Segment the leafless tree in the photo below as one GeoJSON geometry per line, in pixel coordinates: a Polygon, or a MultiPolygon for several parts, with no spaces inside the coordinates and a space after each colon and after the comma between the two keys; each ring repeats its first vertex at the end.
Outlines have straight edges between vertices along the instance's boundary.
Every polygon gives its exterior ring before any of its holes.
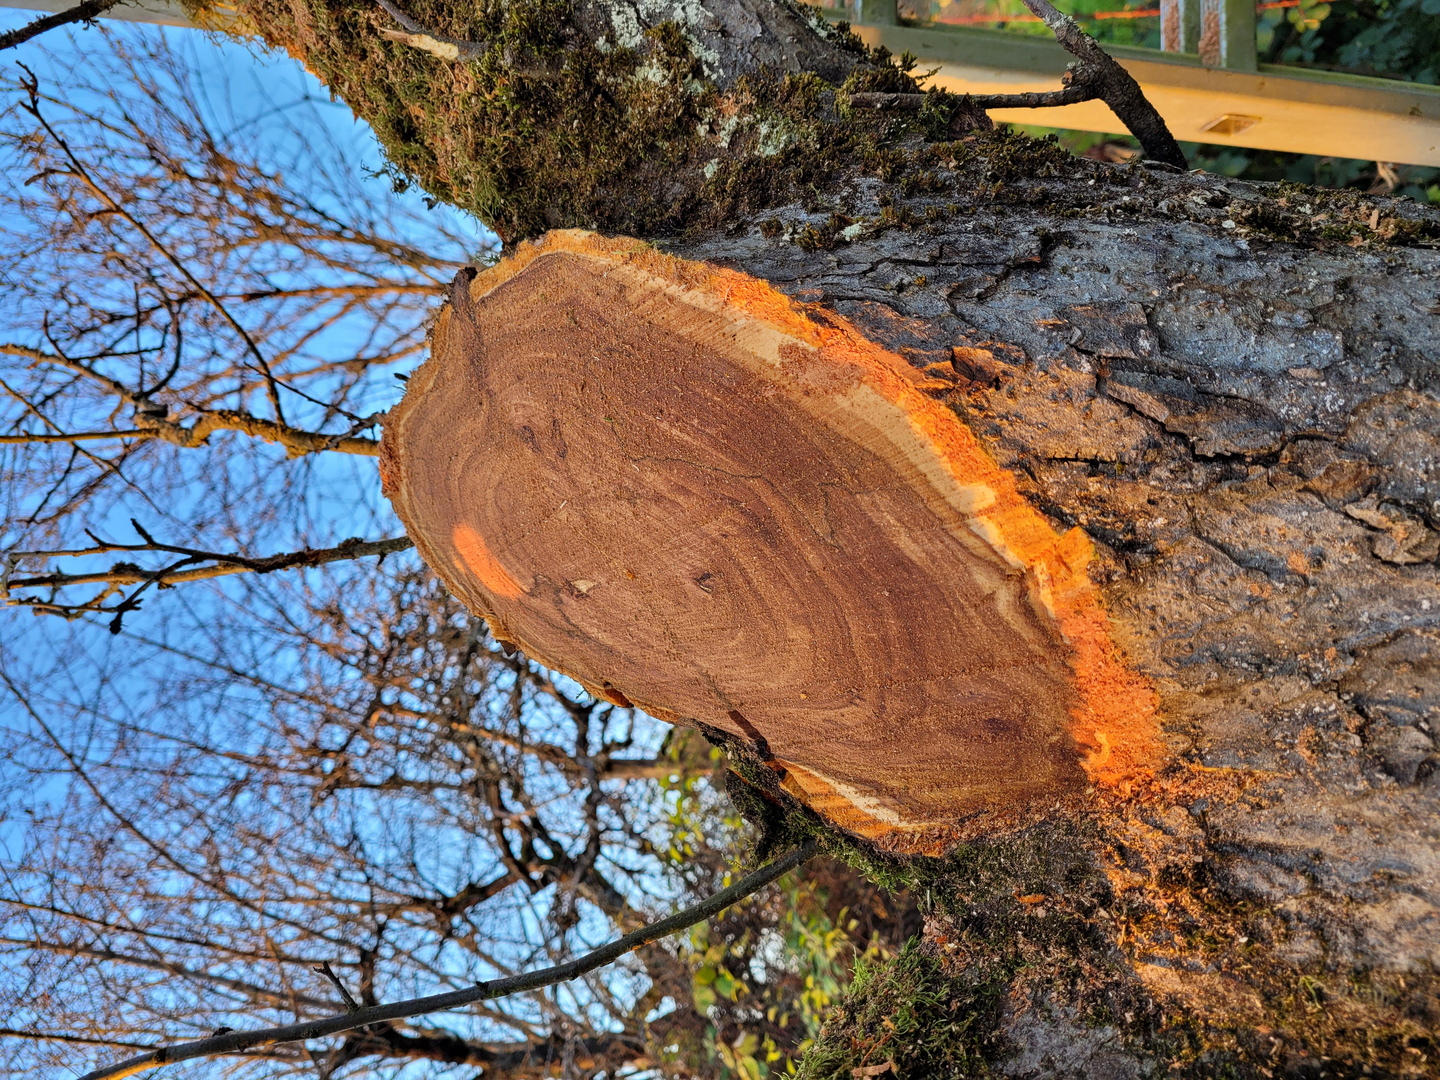
{"type": "MultiPolygon", "coordinates": [[[[676,736],[642,714],[602,702],[499,644],[421,567],[375,494],[372,427],[422,346],[427,315],[456,265],[485,255],[483,232],[381,194],[327,157],[321,102],[278,95],[265,108],[290,126],[279,148],[263,146],[250,116],[221,117],[197,63],[152,37],[110,36],[114,57],[66,71],[63,101],[26,73],[4,118],[5,171],[29,182],[5,189],[3,215],[17,224],[0,250],[9,336],[3,345],[6,624],[0,651],[6,769],[0,791],[0,998],[6,1018],[0,1059],[12,1076],[40,1076],[159,1042],[304,1019],[522,971],[571,957],[727,880],[742,829],[713,783],[723,765],[698,735],[676,736]]],[[[781,1061],[811,1035],[855,948],[894,946],[916,927],[914,911],[825,863],[806,880],[733,910],[703,934],[642,950],[628,963],[564,987],[480,1005],[464,1014],[373,1027],[332,1040],[277,1047],[213,1065],[214,1075],[585,1076],[649,1069],[683,1075],[744,1075],[768,1055],[781,1061]]]]}
{"type": "Polygon", "coordinates": [[[225,101],[174,52],[155,45],[120,46],[109,69],[81,66],[63,74],[64,95],[53,96],[28,74],[14,87],[3,138],[6,174],[27,180],[6,189],[2,211],[15,224],[0,255],[0,278],[6,286],[4,409],[7,575],[11,602],[61,613],[110,611],[115,627],[151,591],[182,571],[191,577],[298,548],[330,549],[344,517],[306,503],[316,485],[356,484],[354,527],[374,526],[369,465],[348,472],[330,457],[374,454],[376,414],[398,395],[397,368],[418,355],[433,297],[459,264],[484,254],[482,230],[395,200],[379,200],[336,162],[340,148],[307,145],[331,135],[321,114],[329,107],[307,97],[266,102],[264,137],[252,117],[219,115],[207,101],[225,101]],[[54,563],[63,555],[86,560],[79,583],[54,563]],[[118,571],[95,578],[116,551],[130,556],[118,571]],[[107,585],[76,600],[75,585],[107,585]],[[115,79],[123,90],[112,100],[104,84],[115,79]],[[236,452],[247,441],[266,444],[263,450],[236,452]]]}

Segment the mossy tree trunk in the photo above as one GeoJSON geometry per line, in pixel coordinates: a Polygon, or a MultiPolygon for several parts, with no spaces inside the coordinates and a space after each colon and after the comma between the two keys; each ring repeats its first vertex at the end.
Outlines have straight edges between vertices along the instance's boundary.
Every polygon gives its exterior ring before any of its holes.
{"type": "Polygon", "coordinates": [[[264,40],[301,58],[378,131],[398,175],[493,224],[511,245],[551,228],[579,227],[655,241],[672,256],[745,274],[792,298],[818,326],[829,314],[921,373],[925,392],[956,415],[1058,535],[1078,526],[1096,547],[1088,568],[1120,650],[1153,690],[1161,756],[1151,769],[1094,782],[1026,816],[968,803],[954,815],[949,856],[895,854],[896,843],[849,840],[780,782],[756,733],[704,716],[738,761],[740,799],[777,834],[823,826],[851,857],[924,893],[932,910],[924,948],[862,984],[806,1066],[813,1075],[845,1077],[893,1062],[901,1075],[1150,1076],[1435,1075],[1440,1068],[1440,788],[1434,726],[1440,722],[1440,264],[1438,215],[1397,201],[1072,160],[1051,144],[952,126],[957,102],[934,94],[917,113],[852,112],[848,93],[916,89],[902,69],[784,4],[753,0],[633,3],[530,0],[475,6],[413,0],[402,11],[423,35],[370,4],[240,0],[264,40]]]}

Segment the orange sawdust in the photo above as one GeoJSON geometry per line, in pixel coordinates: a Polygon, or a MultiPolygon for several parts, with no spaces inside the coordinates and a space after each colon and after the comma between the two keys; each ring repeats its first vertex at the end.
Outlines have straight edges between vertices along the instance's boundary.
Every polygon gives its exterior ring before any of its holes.
{"type": "MultiPolygon", "coordinates": [[[[521,246],[502,262],[480,273],[472,284],[472,296],[487,294],[545,255],[566,251],[645,271],[685,290],[717,297],[738,314],[761,321],[820,351],[821,359],[842,367],[903,411],[914,429],[933,446],[959,485],[987,487],[994,501],[975,512],[971,528],[1014,566],[1025,571],[1035,596],[1053,617],[1070,650],[1078,698],[1071,711],[1071,731],[1091,780],[1128,797],[1134,785],[1152,777],[1162,755],[1156,728],[1158,697],[1148,681],[1129,667],[1112,639],[1109,620],[1087,571],[1094,548],[1079,527],[1061,535],[1020,493],[1013,476],[998,465],[953,410],[922,392],[923,375],[898,356],[865,338],[857,328],[827,309],[822,325],[799,304],[763,281],[744,274],[670,256],[632,238],[608,238],[580,230],[557,230],[521,246]]],[[[801,784],[814,798],[825,784],[801,784]]]]}

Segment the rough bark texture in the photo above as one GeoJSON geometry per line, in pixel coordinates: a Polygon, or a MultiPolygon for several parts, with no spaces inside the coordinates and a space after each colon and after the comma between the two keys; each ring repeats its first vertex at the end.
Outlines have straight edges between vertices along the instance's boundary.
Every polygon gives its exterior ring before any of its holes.
{"type": "Polygon", "coordinates": [[[950,884],[931,925],[931,942],[963,972],[1012,972],[993,996],[965,1000],[990,1007],[996,1041],[984,1051],[1019,1076],[1165,1075],[1177,1063],[1197,1075],[1435,1075],[1440,949],[1440,787],[1434,730],[1440,722],[1440,473],[1440,259],[1432,248],[1378,249],[1273,241],[1247,225],[1259,215],[1324,214],[1315,193],[1107,169],[1083,213],[995,206],[812,251],[779,240],[823,225],[798,207],[777,215],[779,225],[674,246],[673,251],[740,269],[843,315],[922,369],[953,357],[953,406],[1057,528],[1081,525],[1100,551],[1095,571],[1132,662],[1154,683],[1173,764],[1140,797],[1099,810],[1079,832],[1043,829],[978,846],[924,871],[950,884]],[[1087,856],[1099,873],[1071,876],[1087,856]]]}
{"type": "MultiPolygon", "coordinates": [[[[378,130],[398,170],[519,239],[549,227],[579,226],[662,239],[672,254],[737,270],[845,318],[874,342],[933,375],[951,365],[955,385],[946,400],[1058,534],[1080,526],[1097,545],[1091,572],[1131,662],[1155,687],[1168,765],[1130,794],[1102,785],[1046,822],[968,842],[944,859],[896,859],[831,832],[830,841],[882,879],[908,883],[933,906],[925,951],[865,983],[805,1064],[812,1077],[847,1077],[893,1058],[903,1074],[1058,1077],[1434,1075],[1440,1055],[1435,973],[1440,967],[1440,787],[1434,729],[1440,722],[1440,384],[1440,218],[1412,204],[1070,160],[1054,146],[997,133],[951,139],[952,102],[900,115],[849,109],[849,92],[914,93],[915,83],[889,63],[810,38],[798,22],[771,38],[758,28],[769,5],[730,2],[463,7],[417,1],[408,14],[441,35],[492,44],[483,61],[453,64],[383,37],[385,13],[358,3],[243,1],[265,38],[303,58],[378,130]],[[918,1011],[926,1023],[900,1038],[893,1019],[918,1011]]],[[[744,778],[735,795],[776,836],[820,827],[746,740],[718,728],[744,778]]]]}

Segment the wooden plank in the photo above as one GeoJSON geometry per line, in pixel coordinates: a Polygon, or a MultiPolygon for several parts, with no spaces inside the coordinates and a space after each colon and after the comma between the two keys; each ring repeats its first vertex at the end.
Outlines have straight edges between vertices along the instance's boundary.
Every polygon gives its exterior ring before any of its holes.
{"type": "MultiPolygon", "coordinates": [[[[1274,65],[1261,65],[1253,72],[1203,66],[1197,56],[1106,46],[1137,80],[1179,140],[1422,165],[1440,166],[1440,87],[1274,65]],[[1213,126],[1226,116],[1240,118],[1231,128],[1213,126]]],[[[897,55],[908,49],[918,57],[922,68],[940,67],[933,84],[957,93],[1012,93],[1055,89],[1070,57],[1054,41],[993,30],[951,27],[866,26],[855,30],[869,45],[884,45],[897,55]]],[[[1124,126],[1102,102],[1040,110],[995,110],[996,120],[1102,132],[1124,132],[1124,126]]]]}
{"type": "MultiPolygon", "coordinates": [[[[101,18],[127,22],[182,27],[194,27],[181,6],[173,0],[127,0],[125,4],[109,9],[101,18]]],[[[68,10],[79,0],[6,0],[1,7],[34,12],[53,13],[68,10]]]]}

